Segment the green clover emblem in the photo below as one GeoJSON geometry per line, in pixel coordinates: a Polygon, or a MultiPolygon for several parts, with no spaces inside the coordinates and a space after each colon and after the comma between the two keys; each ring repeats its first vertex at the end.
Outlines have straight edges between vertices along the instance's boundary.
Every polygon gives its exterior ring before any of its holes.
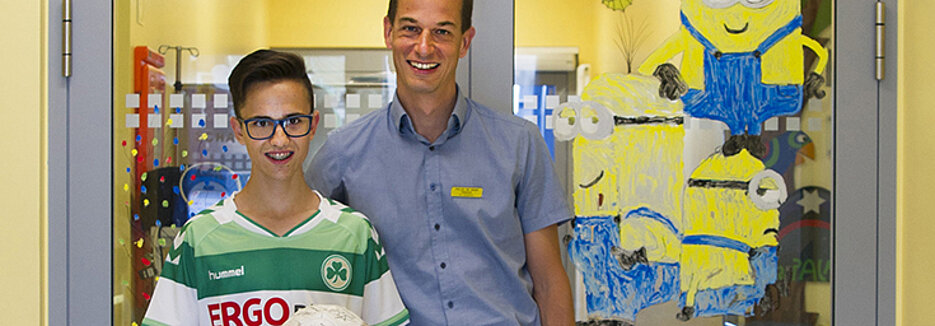
{"type": "Polygon", "coordinates": [[[341,262],[337,261],[333,261],[330,266],[326,269],[327,273],[327,279],[333,282],[338,282],[338,277],[342,281],[347,281],[347,270],[341,262]]]}
{"type": "Polygon", "coordinates": [[[334,254],[327,257],[322,263],[320,273],[322,280],[328,288],[334,291],[344,291],[350,283],[353,276],[352,267],[349,261],[344,257],[338,254],[334,254]]]}

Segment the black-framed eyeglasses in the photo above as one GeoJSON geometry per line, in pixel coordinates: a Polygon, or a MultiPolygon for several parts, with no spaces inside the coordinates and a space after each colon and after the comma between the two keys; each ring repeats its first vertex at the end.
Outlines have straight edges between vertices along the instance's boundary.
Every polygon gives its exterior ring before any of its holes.
{"type": "Polygon", "coordinates": [[[261,118],[239,119],[243,124],[250,138],[256,140],[264,140],[272,138],[276,130],[277,126],[281,126],[286,135],[293,138],[307,136],[311,129],[311,123],[313,119],[313,115],[294,115],[279,119],[261,118]]]}

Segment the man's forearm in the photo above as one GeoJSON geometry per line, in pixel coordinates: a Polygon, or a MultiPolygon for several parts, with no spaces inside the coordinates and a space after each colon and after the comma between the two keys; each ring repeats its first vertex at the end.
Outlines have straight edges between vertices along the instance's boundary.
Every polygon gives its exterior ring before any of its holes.
{"type": "Polygon", "coordinates": [[[574,324],[574,318],[572,298],[570,284],[562,264],[558,246],[557,225],[550,226],[530,233],[525,236],[525,241],[527,253],[527,267],[533,282],[533,297],[539,307],[541,323],[545,326],[561,325],[566,326],[574,324]]]}
{"type": "Polygon", "coordinates": [[[547,326],[560,325],[565,326],[574,324],[574,313],[572,297],[570,286],[563,268],[558,275],[552,275],[546,284],[534,284],[533,296],[536,301],[539,308],[541,321],[543,326],[547,326]]]}

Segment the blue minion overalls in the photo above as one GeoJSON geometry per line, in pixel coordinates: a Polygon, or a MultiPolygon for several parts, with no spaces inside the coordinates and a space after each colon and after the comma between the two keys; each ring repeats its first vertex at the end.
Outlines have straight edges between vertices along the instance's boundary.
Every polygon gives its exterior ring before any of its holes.
{"type": "MultiPolygon", "coordinates": [[[[695,296],[694,317],[703,317],[725,315],[751,316],[755,305],[765,296],[767,285],[776,283],[778,266],[777,246],[766,246],[763,251],[752,256],[750,260],[751,273],[754,277],[754,285],[736,285],[713,289],[707,289],[699,290],[695,296]]],[[[701,245],[724,248],[750,254],[752,248],[743,242],[720,236],[710,235],[689,235],[683,237],[682,245],[701,245]]],[[[679,298],[679,306],[686,307],[687,293],[683,292],[679,298]]]]}
{"type": "MultiPolygon", "coordinates": [[[[635,264],[630,270],[624,270],[612,253],[612,248],[620,245],[620,232],[617,224],[612,216],[578,216],[576,220],[573,240],[567,244],[567,250],[577,268],[582,274],[585,287],[588,317],[600,320],[621,320],[634,321],[639,311],[647,307],[677,299],[680,291],[678,263],[649,262],[635,264]]],[[[678,231],[668,218],[647,208],[643,207],[629,212],[623,219],[638,218],[645,218],[659,221],[669,226],[671,232],[678,234],[678,231]]]]}
{"type": "Polygon", "coordinates": [[[691,89],[681,98],[684,104],[684,111],[694,117],[712,119],[727,123],[732,135],[748,134],[759,135],[761,131],[761,124],[769,118],[781,115],[794,114],[800,110],[803,98],[801,85],[775,85],[762,83],[761,56],[779,41],[801,26],[803,17],[797,16],[787,24],[774,32],[752,52],[722,53],[714,45],[692,26],[687,17],[681,12],[681,22],[688,32],[704,46],[704,76],[705,90],[691,89]]]}

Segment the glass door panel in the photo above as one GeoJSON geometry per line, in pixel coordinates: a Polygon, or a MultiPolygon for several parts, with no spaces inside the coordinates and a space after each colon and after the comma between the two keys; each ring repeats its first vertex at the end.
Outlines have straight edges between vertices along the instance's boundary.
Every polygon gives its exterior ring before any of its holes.
{"type": "Polygon", "coordinates": [[[574,265],[576,317],[580,324],[596,323],[650,325],[673,324],[702,325],[831,325],[831,276],[833,87],[831,53],[834,49],[832,0],[713,1],[705,0],[632,1],[516,0],[514,113],[538,124],[565,176],[577,218],[564,244],[574,265]]]}
{"type": "Polygon", "coordinates": [[[244,147],[236,142],[227,124],[234,108],[227,85],[229,72],[245,54],[260,48],[273,48],[296,53],[305,58],[308,73],[314,85],[315,108],[321,112],[322,121],[308,157],[321,145],[327,132],[386,104],[395,90],[394,77],[379,31],[386,4],[383,0],[367,0],[370,10],[359,10],[359,4],[320,0],[284,1],[257,0],[235,1],[208,0],[134,1],[114,1],[114,151],[113,288],[114,296],[113,323],[117,325],[139,324],[146,310],[165,257],[182,225],[194,214],[239,190],[249,180],[251,164],[244,147]],[[335,12],[355,12],[352,16],[332,14],[335,12]]]}

